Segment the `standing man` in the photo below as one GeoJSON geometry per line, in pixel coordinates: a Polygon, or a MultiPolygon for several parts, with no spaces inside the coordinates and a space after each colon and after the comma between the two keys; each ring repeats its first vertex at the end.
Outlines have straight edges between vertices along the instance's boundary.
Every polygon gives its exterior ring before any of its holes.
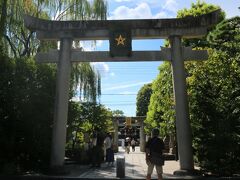
{"type": "Polygon", "coordinates": [[[113,146],[112,141],[112,137],[110,133],[108,133],[104,141],[104,143],[106,150],[106,161],[108,166],[114,166],[114,154],[112,146],[113,146]]]}
{"type": "Polygon", "coordinates": [[[151,180],[151,176],[153,171],[154,165],[155,167],[157,172],[158,178],[158,180],[162,180],[162,176],[163,170],[162,166],[164,165],[164,160],[162,150],[163,152],[164,147],[164,143],[162,139],[158,137],[159,135],[159,129],[153,129],[152,132],[152,136],[148,141],[146,144],[146,162],[148,166],[147,172],[147,176],[146,178],[147,180],[151,180]]]}

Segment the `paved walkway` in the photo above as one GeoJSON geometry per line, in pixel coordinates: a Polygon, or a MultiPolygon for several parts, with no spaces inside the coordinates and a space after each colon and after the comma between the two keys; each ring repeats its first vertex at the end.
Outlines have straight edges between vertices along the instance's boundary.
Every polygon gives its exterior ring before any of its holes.
{"type": "MultiPolygon", "coordinates": [[[[139,147],[136,147],[136,151],[134,152],[130,152],[129,154],[125,153],[123,148],[119,147],[119,152],[115,154],[115,161],[118,155],[119,156],[125,156],[125,166],[126,164],[125,177],[127,179],[145,179],[147,167],[145,160],[145,154],[141,152],[140,153],[139,147]]],[[[70,170],[70,174],[66,177],[70,177],[86,179],[97,179],[101,178],[112,179],[120,179],[116,177],[116,160],[114,166],[115,167],[108,167],[107,164],[103,163],[100,168],[90,168],[90,166],[84,166],[68,165],[68,170],[70,170]]],[[[179,162],[177,161],[165,161],[165,164],[163,168],[164,173],[163,177],[172,177],[172,175],[174,171],[179,169],[179,162]]],[[[152,178],[156,179],[157,177],[156,170],[154,170],[152,177],[152,178]]]]}

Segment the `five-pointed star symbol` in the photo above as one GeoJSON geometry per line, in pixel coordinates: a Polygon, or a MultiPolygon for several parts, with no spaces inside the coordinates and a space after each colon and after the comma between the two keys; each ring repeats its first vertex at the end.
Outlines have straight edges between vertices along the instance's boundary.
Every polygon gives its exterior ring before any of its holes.
{"type": "Polygon", "coordinates": [[[126,39],[127,38],[123,38],[121,35],[121,33],[118,38],[115,38],[115,39],[117,42],[117,46],[121,44],[124,45],[125,45],[124,42],[126,39]]]}

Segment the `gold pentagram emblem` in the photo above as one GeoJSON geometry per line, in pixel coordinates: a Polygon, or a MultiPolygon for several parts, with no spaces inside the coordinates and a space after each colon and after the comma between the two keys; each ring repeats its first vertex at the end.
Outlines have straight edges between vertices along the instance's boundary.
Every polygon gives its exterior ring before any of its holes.
{"type": "Polygon", "coordinates": [[[124,40],[125,42],[126,38],[123,38],[121,34],[120,34],[118,38],[115,38],[115,39],[117,42],[117,46],[122,45],[124,46],[125,45],[124,40]]]}

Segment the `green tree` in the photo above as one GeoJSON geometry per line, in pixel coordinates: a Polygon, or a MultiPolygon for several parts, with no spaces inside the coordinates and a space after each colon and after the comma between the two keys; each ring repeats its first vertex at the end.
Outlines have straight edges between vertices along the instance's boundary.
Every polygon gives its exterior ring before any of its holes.
{"type": "MultiPolygon", "coordinates": [[[[55,92],[56,72],[55,65],[36,65],[32,57],[37,52],[38,48],[49,49],[43,45],[39,48],[39,43],[36,39],[35,34],[26,30],[23,24],[22,14],[25,13],[43,18],[48,19],[52,13],[50,6],[62,1],[23,0],[15,1],[4,0],[0,2],[0,36],[1,40],[0,45],[0,96],[1,100],[0,105],[0,142],[2,146],[0,154],[0,173],[4,172],[10,174],[27,171],[37,170],[47,168],[49,159],[50,151],[51,130],[52,124],[55,92]]],[[[93,99],[97,96],[90,92],[89,88],[95,84],[96,95],[99,92],[100,79],[93,69],[86,73],[92,76],[90,78],[86,75],[80,79],[83,86],[83,91],[89,90],[89,94],[93,99]],[[93,76],[96,76],[95,80],[93,83],[93,76]],[[85,85],[86,81],[89,85],[85,85]]],[[[105,1],[95,0],[91,5],[90,18],[100,19],[104,15],[96,13],[93,15],[94,10],[99,12],[102,8],[106,7],[105,1]],[[97,9],[97,5],[102,6],[97,9]]],[[[76,5],[81,6],[81,1],[71,1],[70,5],[65,3],[64,8],[68,5],[72,7],[76,5]]],[[[71,90],[71,97],[75,94],[71,90]]],[[[71,119],[76,116],[70,115],[71,119]]],[[[56,46],[56,42],[51,45],[56,46]]],[[[90,67],[90,64],[85,65],[90,67]]],[[[88,92],[85,92],[87,97],[88,92]]],[[[107,12],[101,11],[105,14],[107,12]]]]}
{"type": "Polygon", "coordinates": [[[161,127],[161,135],[163,136],[172,134],[174,131],[174,123],[175,119],[173,95],[172,77],[171,72],[171,68],[170,63],[166,62],[160,66],[159,71],[160,71],[158,77],[157,75],[157,79],[153,81],[152,88],[152,94],[150,100],[150,104],[148,108],[148,110],[147,117],[145,121],[146,125],[146,129],[145,127],[146,132],[150,133],[152,128],[157,127],[161,127]]]}
{"type": "Polygon", "coordinates": [[[79,93],[79,98],[81,99],[88,100],[92,102],[96,103],[97,98],[101,93],[101,78],[100,73],[93,68],[90,63],[80,63],[76,64],[73,64],[72,69],[71,75],[72,83],[71,89],[76,92],[73,95],[77,96],[77,93],[79,93]]]}
{"type": "MultiPolygon", "coordinates": [[[[196,3],[192,3],[190,8],[189,9],[185,8],[177,12],[177,18],[181,18],[191,16],[196,17],[194,16],[198,16],[209,13],[218,9],[220,9],[220,7],[213,4],[206,3],[205,1],[201,0],[197,0],[197,2],[196,3]]],[[[206,40],[207,34],[205,37],[201,38],[188,39],[184,39],[183,44],[185,46],[190,46],[194,48],[203,48],[208,47],[209,44],[208,43],[206,40]]],[[[225,14],[222,10],[220,19],[224,20],[223,19],[225,18],[225,14]]],[[[214,28],[213,26],[212,29],[214,28]]]]}
{"type": "MultiPolygon", "coordinates": [[[[235,167],[239,167],[239,125],[239,56],[239,17],[225,20],[212,29],[209,35],[201,39],[187,40],[183,40],[183,44],[186,46],[190,45],[199,49],[208,48],[209,52],[209,57],[208,61],[202,62],[189,62],[185,64],[187,75],[188,92],[190,100],[190,118],[193,129],[195,159],[198,163],[201,169],[205,172],[209,172],[220,175],[231,175],[235,173],[239,173],[239,170],[235,167]],[[208,47],[215,48],[212,50],[208,47]]],[[[161,85],[154,89],[154,83],[163,81],[163,77],[159,78],[153,83],[153,94],[150,101],[150,105],[146,123],[152,127],[162,125],[163,128],[168,122],[164,122],[164,114],[168,111],[163,109],[169,107],[170,103],[162,103],[165,102],[171,102],[171,96],[167,97],[165,92],[161,89],[161,85]],[[158,117],[159,121],[153,121],[154,117],[158,117]],[[154,106],[155,101],[159,104],[154,106]],[[158,96],[153,96],[158,93],[158,96]]],[[[199,1],[190,8],[179,12],[178,18],[197,14],[198,13],[206,12],[219,8],[212,5],[207,8],[208,4],[199,1]]],[[[160,74],[166,73],[171,74],[161,66],[160,74]]],[[[224,18],[224,12],[221,17],[224,18]]]]}
{"type": "Polygon", "coordinates": [[[152,83],[148,83],[150,84],[145,84],[138,92],[137,97],[136,110],[137,108],[136,112],[136,116],[146,116],[148,111],[148,106],[150,102],[150,98],[152,93],[152,83]]]}
{"type": "MultiPolygon", "coordinates": [[[[161,126],[162,131],[163,135],[171,134],[175,132],[175,120],[174,105],[172,85],[172,78],[170,64],[164,62],[160,67],[160,72],[157,78],[154,82],[152,87],[153,91],[150,102],[149,109],[147,116],[147,118],[145,122],[147,126],[146,130],[150,132],[151,127],[161,126]]],[[[190,16],[198,16],[219,9],[219,7],[211,4],[208,4],[203,1],[198,0],[196,3],[192,3],[190,10],[185,8],[182,10],[178,11],[177,16],[179,18],[190,16]]],[[[209,44],[206,40],[206,37],[199,39],[183,39],[183,46],[191,46],[195,48],[201,48],[209,46],[209,44]]],[[[190,62],[191,63],[185,63],[187,72],[190,77],[193,68],[197,68],[198,64],[190,62]]],[[[224,12],[222,12],[222,18],[224,18],[224,12]]],[[[166,41],[166,46],[170,45],[166,41]]]]}
{"type": "MultiPolygon", "coordinates": [[[[238,127],[239,123],[239,118],[237,117],[238,111],[239,81],[239,71],[238,66],[239,62],[239,16],[228,20],[224,20],[211,30],[208,35],[200,40],[184,40],[184,45],[191,45],[196,48],[209,47],[214,48],[214,50],[209,49],[209,58],[207,62],[190,63],[186,63],[186,68],[188,76],[187,80],[188,84],[188,91],[190,99],[190,118],[193,129],[193,144],[195,151],[195,158],[202,170],[220,175],[231,175],[240,171],[234,168],[239,166],[239,148],[235,146],[239,141],[239,136],[240,132],[238,127]]],[[[199,1],[196,6],[192,6],[189,10],[182,11],[182,16],[194,14],[200,9],[204,12],[203,7],[207,10],[206,5],[199,7],[199,5],[203,3],[199,1]]],[[[221,17],[224,19],[224,12],[221,17]]],[[[212,6],[213,9],[217,7],[212,6]]]]}
{"type": "MultiPolygon", "coordinates": [[[[40,0],[25,0],[13,1],[5,0],[0,3],[1,10],[0,19],[1,27],[0,32],[1,44],[10,57],[29,57],[35,55],[38,50],[42,50],[46,51],[50,48],[56,48],[56,42],[51,42],[43,41],[40,46],[39,41],[38,41],[34,32],[27,30],[24,26],[23,19],[23,15],[26,14],[41,18],[48,19],[51,17],[56,20],[73,20],[106,19],[107,12],[107,8],[106,1],[102,0],[86,1],[88,0],[60,0],[52,1],[48,0],[44,1],[40,0]]],[[[73,81],[72,88],[80,87],[80,89],[76,89],[88,99],[92,101],[96,101],[96,97],[101,94],[100,85],[100,81],[101,81],[99,73],[88,63],[74,63],[73,66],[72,74],[73,81]]],[[[80,47],[80,42],[79,41],[75,42],[75,47],[80,47]]]]}
{"type": "Polygon", "coordinates": [[[1,69],[0,80],[0,88],[1,86],[0,95],[1,100],[0,107],[0,141],[1,145],[0,160],[0,172],[10,173],[11,174],[31,169],[32,170],[41,169],[45,167],[49,160],[49,150],[51,135],[51,127],[52,123],[55,88],[55,69],[49,66],[43,65],[36,66],[32,59],[10,59],[5,56],[0,58],[1,69]]]}
{"type": "Polygon", "coordinates": [[[23,15],[26,14],[41,18],[47,19],[62,20],[75,20],[102,19],[106,19],[107,9],[106,2],[103,0],[96,0],[92,1],[82,0],[44,0],[21,0],[15,1],[5,0],[0,2],[1,9],[0,14],[1,19],[0,20],[1,26],[0,33],[0,37],[4,36],[4,43],[7,44],[6,48],[9,52],[12,57],[22,57],[26,56],[28,57],[36,54],[39,43],[35,35],[32,31],[28,31],[24,26],[23,19],[23,15]]]}
{"type": "MultiPolygon", "coordinates": [[[[1,37],[3,37],[2,42],[4,45],[5,49],[10,57],[17,57],[15,58],[24,57],[28,57],[35,54],[37,50],[38,42],[35,37],[34,33],[27,30],[24,26],[23,19],[23,15],[24,13],[29,14],[37,14],[37,8],[34,2],[30,0],[25,1],[23,0],[15,1],[5,0],[0,4],[2,5],[1,18],[1,29],[1,37]]],[[[43,13],[39,13],[39,17],[43,17],[43,13]]]]}
{"type": "Polygon", "coordinates": [[[238,53],[240,49],[239,45],[240,37],[240,24],[239,26],[240,17],[233,17],[235,18],[228,19],[223,21],[217,25],[215,30],[210,32],[207,37],[208,42],[210,43],[210,47],[222,51],[226,51],[231,54],[228,55],[235,56],[237,52],[238,53]]]}
{"type": "Polygon", "coordinates": [[[120,110],[116,109],[118,110],[113,110],[112,112],[112,116],[117,117],[119,117],[124,116],[124,112],[121,110],[120,110]]]}
{"type": "MultiPolygon", "coordinates": [[[[105,0],[95,0],[91,1],[85,0],[67,0],[59,1],[61,0],[53,1],[44,1],[38,0],[39,6],[43,7],[48,6],[48,12],[49,16],[53,14],[53,19],[58,20],[105,20],[107,17],[107,5],[105,0]]],[[[72,66],[72,79],[73,84],[72,88],[77,92],[73,95],[80,94],[80,98],[83,96],[84,99],[96,102],[97,96],[101,94],[101,78],[99,73],[88,63],[74,63],[72,66]]],[[[74,42],[76,48],[84,49],[81,46],[79,40],[74,42]]]]}
{"type": "Polygon", "coordinates": [[[239,155],[239,137],[240,131],[238,127],[240,123],[239,118],[239,72],[239,51],[236,50],[240,47],[240,42],[237,37],[239,33],[239,25],[240,19],[238,17],[226,20],[217,25],[216,29],[210,33],[208,38],[210,45],[215,48],[210,51],[210,55],[208,61],[201,63],[189,78],[191,110],[191,118],[193,123],[194,145],[196,152],[196,158],[201,168],[206,171],[221,175],[231,175],[235,173],[239,173],[238,169],[240,156],[239,155]]]}
{"type": "Polygon", "coordinates": [[[105,106],[95,104],[93,103],[83,103],[71,101],[70,104],[69,109],[69,113],[67,137],[67,149],[71,148],[73,150],[83,143],[83,134],[86,133],[93,134],[95,129],[99,129],[103,134],[108,132],[111,130],[113,130],[113,126],[111,118],[111,112],[104,107],[105,106]],[[75,146],[78,145],[77,147],[75,146]]]}
{"type": "MultiPolygon", "coordinates": [[[[48,16],[53,15],[53,19],[58,20],[105,20],[107,17],[107,5],[105,0],[95,0],[91,1],[85,0],[70,0],[44,1],[38,0],[38,4],[42,7],[47,6],[48,8],[48,16]]],[[[101,81],[100,74],[88,63],[74,63],[72,66],[72,79],[73,85],[72,87],[77,93],[74,94],[80,94],[80,99],[82,94],[84,99],[96,102],[97,96],[101,94],[101,81]]],[[[74,42],[76,48],[84,49],[81,46],[79,40],[74,42]]]]}

